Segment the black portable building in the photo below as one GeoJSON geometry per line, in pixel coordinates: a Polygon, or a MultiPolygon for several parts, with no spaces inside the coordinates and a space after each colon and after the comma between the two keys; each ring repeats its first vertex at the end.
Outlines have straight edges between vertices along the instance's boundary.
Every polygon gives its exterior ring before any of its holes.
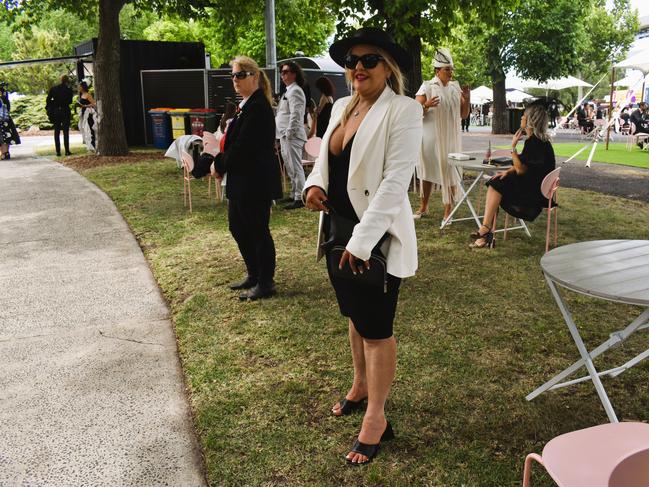
{"type": "MultiPolygon", "coordinates": [[[[163,69],[172,70],[198,69],[202,71],[205,67],[205,49],[203,43],[191,42],[173,42],[130,40],[120,40],[120,86],[123,114],[128,145],[145,145],[145,121],[143,107],[143,95],[140,72],[144,70],[163,69]]],[[[97,49],[97,37],[75,46],[75,55],[90,55],[92,60],[97,49]]],[[[172,78],[166,89],[173,91],[184,91],[188,96],[196,92],[184,84],[176,84],[172,78]]],[[[205,103],[202,98],[192,105],[199,108],[205,103]]]]}

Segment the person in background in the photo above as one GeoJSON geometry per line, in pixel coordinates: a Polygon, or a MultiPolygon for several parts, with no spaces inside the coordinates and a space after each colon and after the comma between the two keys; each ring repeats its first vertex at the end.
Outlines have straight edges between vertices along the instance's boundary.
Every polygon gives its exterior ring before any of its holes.
{"type": "Polygon", "coordinates": [[[316,136],[322,138],[328,126],[334,101],[335,91],[334,84],[325,76],[319,78],[315,81],[315,85],[321,94],[319,102],[316,111],[316,122],[317,120],[316,136]]]}
{"type": "Polygon", "coordinates": [[[290,197],[291,203],[283,207],[289,210],[304,207],[301,197],[304,187],[305,175],[302,163],[303,148],[307,139],[307,133],[304,126],[304,119],[306,108],[306,98],[303,88],[305,81],[301,68],[294,61],[287,61],[280,65],[281,78],[286,88],[285,94],[281,97],[276,116],[276,137],[280,142],[281,153],[285,168],[291,182],[291,193],[290,197]]]}
{"type": "Polygon", "coordinates": [[[469,132],[470,120],[470,111],[469,113],[467,116],[467,117],[461,119],[461,126],[462,132],[469,132]]]}
{"type": "Polygon", "coordinates": [[[225,107],[224,112],[221,118],[215,135],[220,145],[220,151],[223,151],[223,147],[225,142],[225,135],[228,126],[236,115],[237,105],[229,101],[225,103],[225,107]]]}
{"type": "Polygon", "coordinates": [[[423,183],[423,192],[419,209],[414,216],[417,220],[428,213],[428,205],[433,183],[442,186],[442,201],[444,208],[444,221],[449,217],[453,203],[458,195],[458,187],[461,183],[459,174],[448,164],[448,154],[462,151],[461,135],[459,129],[460,119],[468,117],[470,106],[470,91],[468,86],[461,88],[458,82],[452,79],[454,70],[451,54],[447,48],[438,48],[435,53],[433,60],[435,75],[432,80],[424,82],[417,92],[415,98],[423,107],[423,139],[420,162],[417,172],[423,183]]]}
{"type": "Polygon", "coordinates": [[[248,273],[243,280],[230,285],[230,289],[243,291],[238,298],[243,301],[268,298],[276,294],[274,278],[276,259],[275,245],[269,228],[270,213],[272,201],[281,197],[282,192],[280,172],[274,153],[275,135],[275,123],[272,106],[272,97],[268,78],[255,61],[245,56],[238,56],[232,62],[232,78],[235,91],[243,98],[238,107],[238,112],[228,126],[222,151],[215,156],[203,152],[192,172],[195,178],[202,177],[211,172],[213,167],[218,179],[227,175],[226,195],[228,199],[228,210],[229,228],[238,246],[248,273]]]}
{"type": "Polygon", "coordinates": [[[66,75],[62,75],[60,84],[53,86],[49,91],[46,100],[46,109],[48,117],[54,127],[54,139],[57,156],[61,156],[60,137],[61,130],[63,133],[63,138],[65,153],[66,156],[71,154],[69,147],[69,130],[71,118],[70,106],[73,99],[73,94],[72,90],[69,86],[69,77],[66,75]]]}
{"type": "Polygon", "coordinates": [[[79,129],[82,135],[83,140],[89,151],[96,152],[97,144],[96,145],[97,139],[96,135],[97,129],[97,121],[96,103],[92,95],[90,94],[88,84],[82,81],[79,85],[79,96],[76,104],[81,107],[81,112],[79,118],[79,129]]]}
{"type": "MultiPolygon", "coordinates": [[[[649,133],[649,114],[647,110],[647,104],[644,102],[640,102],[637,109],[632,112],[629,118],[629,122],[635,126],[635,133],[649,133]]],[[[647,142],[639,140],[637,144],[642,149],[647,142]]]]}
{"type": "Polygon", "coordinates": [[[507,170],[498,173],[486,183],[488,187],[485,205],[483,224],[471,237],[476,239],[471,247],[476,248],[493,247],[495,243],[492,226],[499,206],[509,214],[516,218],[532,221],[539,215],[543,207],[548,207],[548,201],[541,192],[541,183],[547,174],[555,169],[555,157],[548,133],[548,111],[542,103],[533,103],[525,111],[521,121],[521,126],[512,139],[512,153],[513,166],[507,170]],[[527,137],[522,153],[518,153],[516,147],[524,133],[527,137]]]}
{"type": "Polygon", "coordinates": [[[305,200],[309,210],[325,212],[318,233],[324,232],[327,242],[318,247],[318,255],[326,255],[330,280],[335,291],[341,315],[348,317],[348,331],[354,369],[353,384],[346,396],[331,409],[334,416],[343,416],[361,408],[367,397],[367,406],[358,438],[345,458],[348,464],[357,466],[369,463],[377,455],[381,442],[392,438],[395,434],[385,416],[385,403],[390,391],[396,368],[396,341],[392,332],[401,279],[414,275],[417,267],[417,242],[407,190],[420,151],[422,132],[421,107],[413,100],[403,95],[403,72],[411,66],[411,56],[386,33],[378,28],[363,28],[331,45],[329,54],[337,64],[345,67],[346,77],[353,87],[353,95],[338,100],[334,105],[318,159],[306,183],[305,200]],[[381,286],[358,281],[354,276],[370,268],[371,253],[375,248],[385,256],[387,273],[381,286]],[[344,218],[353,228],[339,235],[334,219],[344,218]],[[345,246],[342,254],[333,252],[335,246],[345,246]],[[333,269],[347,269],[350,274],[337,274],[333,269]]]}
{"type": "Polygon", "coordinates": [[[21,143],[19,134],[13,121],[10,114],[11,106],[7,90],[6,89],[6,83],[0,83],[0,123],[6,124],[0,135],[2,138],[2,159],[10,159],[10,154],[9,150],[11,142],[17,145],[21,143]]]}

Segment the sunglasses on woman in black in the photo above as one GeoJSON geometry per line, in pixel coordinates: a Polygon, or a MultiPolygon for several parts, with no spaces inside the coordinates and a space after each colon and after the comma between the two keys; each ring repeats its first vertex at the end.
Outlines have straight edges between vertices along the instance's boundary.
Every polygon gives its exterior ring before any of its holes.
{"type": "Polygon", "coordinates": [[[344,64],[346,68],[351,69],[355,69],[359,61],[365,69],[371,69],[377,66],[379,61],[384,60],[383,56],[376,54],[365,54],[361,56],[354,55],[349,53],[344,60],[344,64]]]}
{"type": "Polygon", "coordinates": [[[248,76],[251,76],[255,74],[252,72],[242,71],[238,71],[240,72],[235,72],[231,73],[231,76],[234,80],[235,76],[237,79],[244,79],[248,76]]]}

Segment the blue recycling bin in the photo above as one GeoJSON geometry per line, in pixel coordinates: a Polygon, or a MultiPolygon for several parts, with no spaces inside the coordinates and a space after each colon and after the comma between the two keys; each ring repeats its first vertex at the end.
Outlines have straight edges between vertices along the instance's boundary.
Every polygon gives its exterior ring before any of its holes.
{"type": "Polygon", "coordinates": [[[170,119],[167,113],[171,108],[155,108],[148,111],[151,121],[151,126],[153,138],[153,146],[160,149],[166,149],[172,141],[170,119]]]}

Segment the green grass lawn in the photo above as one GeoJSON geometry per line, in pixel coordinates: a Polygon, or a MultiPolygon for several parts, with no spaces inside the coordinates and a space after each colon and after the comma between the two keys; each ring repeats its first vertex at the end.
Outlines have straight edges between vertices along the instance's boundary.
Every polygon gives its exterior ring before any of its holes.
{"type": "MultiPolygon", "coordinates": [[[[642,151],[635,145],[631,151],[626,150],[626,142],[620,142],[610,143],[607,151],[605,147],[605,142],[599,142],[592,161],[614,164],[618,164],[642,168],[649,168],[649,151],[642,151]]],[[[553,143],[554,150],[556,156],[567,157],[571,156],[585,145],[585,143],[553,143]]],[[[591,148],[590,144],[589,147],[577,156],[577,160],[587,161],[591,148]]]]}
{"type": "MultiPolygon", "coordinates": [[[[562,433],[607,422],[607,417],[590,382],[544,394],[528,403],[524,396],[577,359],[578,354],[540,272],[539,259],[543,255],[545,215],[531,225],[532,239],[514,231],[492,251],[468,249],[468,233],[475,228],[469,223],[455,223],[441,235],[438,228],[441,211],[438,192],[433,194],[437,215],[417,222],[420,267],[416,277],[403,281],[395,328],[399,346],[397,376],[386,410],[397,436],[369,467],[348,468],[343,459],[360,427],[361,415],[333,418],[329,411],[351,384],[351,364],[345,320],[340,315],[322,263],[314,262],[317,215],[306,211],[273,210],[271,226],[277,249],[277,298],[242,304],[226,285],[244,274],[243,262],[228,231],[226,205],[208,202],[205,182],[192,182],[194,211],[191,215],[182,205],[182,176],[171,160],[91,168],[83,173],[110,195],[133,230],[170,305],[191,402],[212,486],[465,486],[498,487],[520,485],[525,454],[540,451],[548,440],[562,433]]],[[[646,238],[649,205],[590,192],[560,188],[560,244],[593,239],[646,238]]],[[[640,309],[565,293],[587,345],[605,341],[614,324],[626,325],[640,309]]],[[[647,420],[649,368],[644,363],[615,379],[603,380],[620,420],[647,420]]],[[[646,349],[646,341],[639,337],[597,359],[601,371],[646,349]]],[[[545,475],[535,475],[535,487],[555,485],[545,475]]]]}

